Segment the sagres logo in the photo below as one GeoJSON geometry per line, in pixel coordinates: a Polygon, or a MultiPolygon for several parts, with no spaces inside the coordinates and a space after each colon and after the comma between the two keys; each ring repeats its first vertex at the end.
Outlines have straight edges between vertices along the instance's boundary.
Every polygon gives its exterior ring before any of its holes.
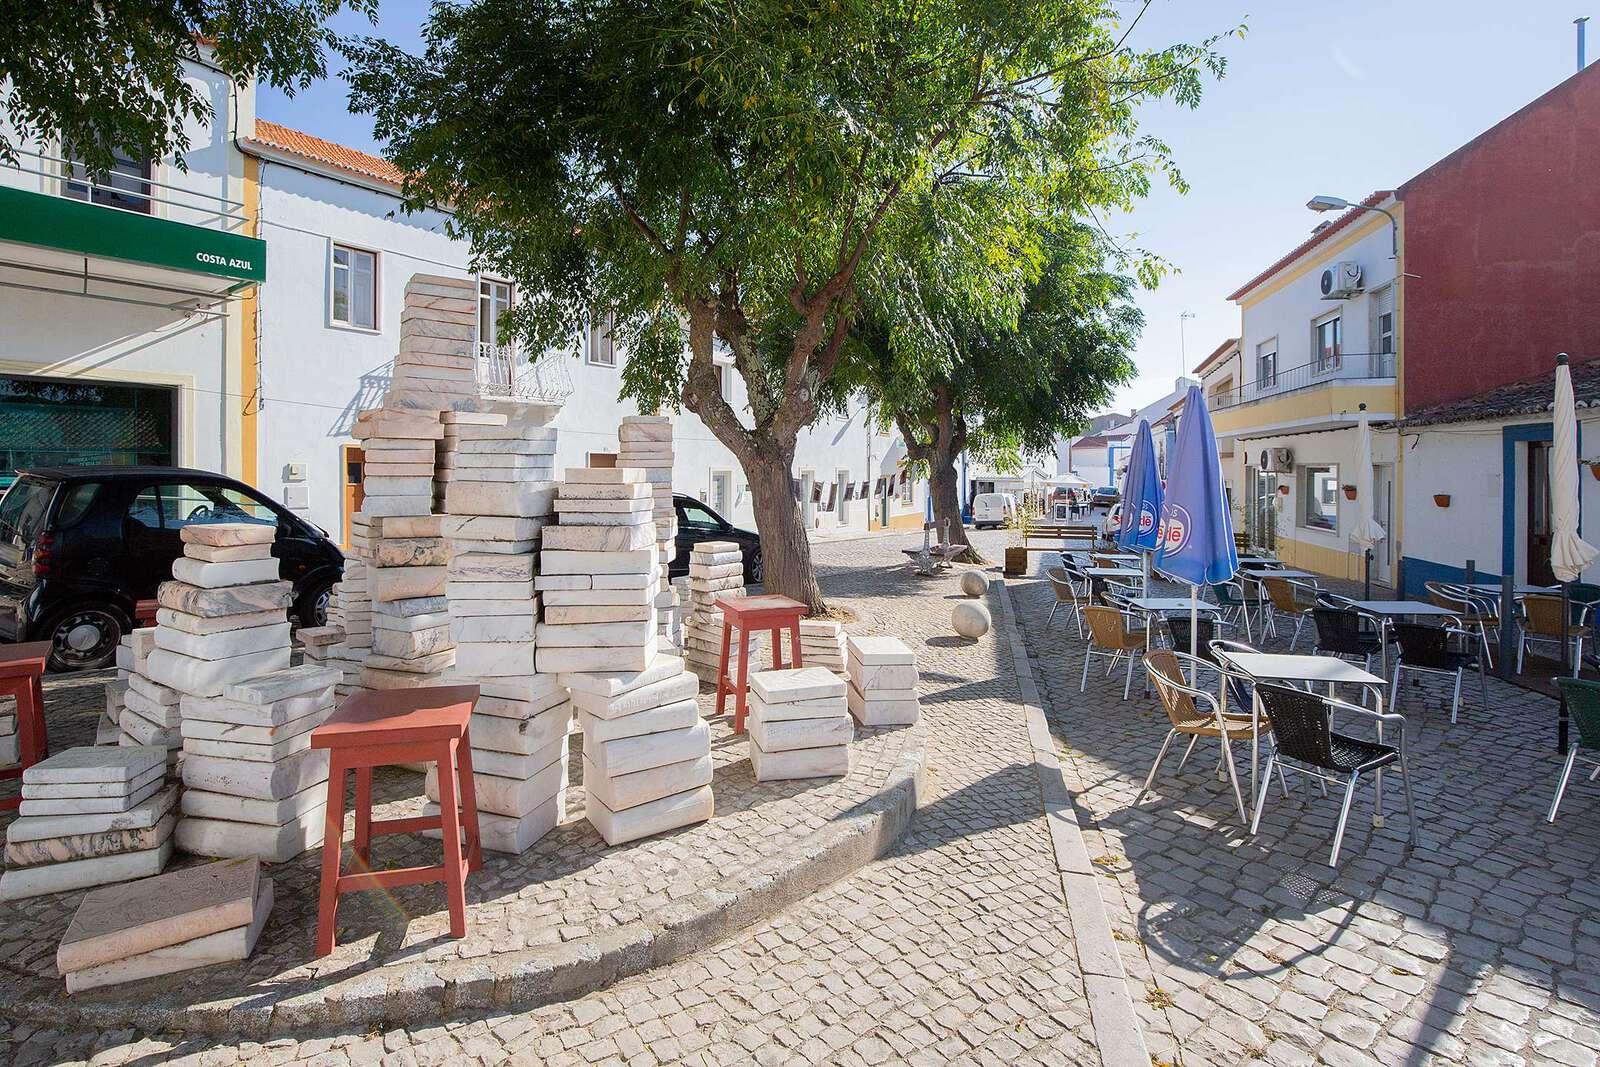
{"type": "Polygon", "coordinates": [[[1139,520],[1139,534],[1144,535],[1156,530],[1157,518],[1153,510],[1147,506],[1141,506],[1139,520]]]}
{"type": "Polygon", "coordinates": [[[1163,552],[1169,554],[1179,551],[1186,545],[1190,535],[1189,514],[1181,505],[1169,504],[1165,507],[1160,536],[1163,552]]]}

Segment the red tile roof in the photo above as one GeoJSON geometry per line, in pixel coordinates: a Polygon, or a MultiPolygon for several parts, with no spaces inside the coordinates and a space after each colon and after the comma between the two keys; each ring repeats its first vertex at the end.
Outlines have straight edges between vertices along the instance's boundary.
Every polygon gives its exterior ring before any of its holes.
{"type": "MultiPolygon", "coordinates": [[[[1322,228],[1228,296],[1227,300],[1237,300],[1306,253],[1346,228],[1360,217],[1371,213],[1352,207],[1330,224],[1322,228]]],[[[1373,207],[1392,195],[1392,190],[1380,190],[1374,192],[1361,202],[1365,207],[1373,207]]]]}
{"type": "Polygon", "coordinates": [[[1236,337],[1228,339],[1221,344],[1198,365],[1194,368],[1192,375],[1199,376],[1215,362],[1225,355],[1230,353],[1240,344],[1240,338],[1236,337]]]}
{"type": "Polygon", "coordinates": [[[257,119],[254,143],[297,157],[399,188],[403,181],[404,174],[390,162],[374,155],[354,149],[263,119],[257,119]]]}

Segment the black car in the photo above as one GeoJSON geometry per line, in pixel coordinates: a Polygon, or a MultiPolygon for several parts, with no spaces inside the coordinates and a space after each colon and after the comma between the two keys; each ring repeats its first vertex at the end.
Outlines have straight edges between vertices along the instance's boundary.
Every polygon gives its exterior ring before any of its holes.
{"type": "Polygon", "coordinates": [[[690,553],[695,544],[705,541],[729,541],[737,543],[743,552],[744,578],[748,585],[762,582],[764,573],[759,534],[735,527],[729,523],[706,504],[691,496],[675,493],[674,500],[677,521],[676,550],[669,568],[669,577],[681,577],[688,573],[690,553]]]}
{"type": "Polygon", "coordinates": [[[155,597],[158,585],[169,578],[173,561],[183,554],[180,528],[197,523],[250,522],[276,525],[277,533],[272,552],[280,561],[281,578],[294,582],[295,601],[289,613],[300,625],[319,625],[325,620],[328,594],[343,573],[343,556],[323,531],[240,482],[218,474],[180,467],[48,467],[25,469],[0,499],[0,641],[52,640],[54,648],[49,667],[54,670],[93,669],[112,663],[120,637],[134,625],[136,602],[155,597]]]}

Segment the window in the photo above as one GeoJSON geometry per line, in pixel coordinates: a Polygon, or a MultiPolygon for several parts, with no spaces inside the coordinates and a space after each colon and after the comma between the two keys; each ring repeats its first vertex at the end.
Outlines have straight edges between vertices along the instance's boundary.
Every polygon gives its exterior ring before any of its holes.
{"type": "Polygon", "coordinates": [[[193,524],[236,523],[277,524],[277,515],[264,504],[233,489],[215,485],[164,484],[159,487],[162,526],[171,529],[193,524]]]}
{"type": "Polygon", "coordinates": [[[717,364],[720,392],[723,399],[731,403],[733,398],[733,382],[734,368],[728,364],[717,364]]]}
{"type": "Polygon", "coordinates": [[[114,150],[114,163],[108,174],[92,179],[84,166],[78,163],[69,163],[62,191],[66,197],[145,214],[151,214],[151,193],[152,165],[149,159],[135,160],[120,150],[114,150]]]}
{"type": "Polygon", "coordinates": [[[1319,373],[1337,369],[1341,366],[1342,344],[1342,318],[1337,313],[1313,322],[1313,360],[1315,371],[1319,373]]]}
{"type": "Polygon", "coordinates": [[[1370,299],[1371,318],[1370,331],[1373,353],[1380,355],[1392,354],[1395,350],[1395,328],[1394,293],[1392,286],[1386,286],[1373,292],[1370,299]]]}
{"type": "Polygon", "coordinates": [[[1337,465],[1302,467],[1300,477],[1301,525],[1307,528],[1335,531],[1338,525],[1338,504],[1339,486],[1337,465]]]}
{"type": "Polygon", "coordinates": [[[332,251],[332,319],[335,324],[370,330],[377,330],[376,253],[334,244],[332,251]]]}
{"type": "Polygon", "coordinates": [[[680,505],[678,509],[680,526],[698,529],[708,529],[713,530],[722,528],[722,524],[713,513],[701,505],[690,502],[680,505]]]}
{"type": "Polygon", "coordinates": [[[479,310],[478,339],[480,344],[499,347],[498,327],[502,316],[510,309],[512,302],[512,286],[508,283],[485,278],[479,280],[479,310]]]}
{"type": "Polygon", "coordinates": [[[1256,389],[1261,390],[1275,386],[1277,370],[1277,338],[1256,345],[1256,389]]]}
{"type": "Polygon", "coordinates": [[[904,506],[910,507],[913,503],[913,488],[912,481],[906,471],[900,471],[900,503],[904,506]]]}
{"type": "Polygon", "coordinates": [[[601,323],[591,323],[586,333],[586,361],[593,365],[608,367],[616,367],[616,355],[613,334],[614,318],[609,312],[601,323]]]}
{"type": "Polygon", "coordinates": [[[58,528],[66,528],[77,524],[87,513],[101,487],[100,482],[85,482],[73,486],[66,494],[58,511],[56,523],[58,528]]]}

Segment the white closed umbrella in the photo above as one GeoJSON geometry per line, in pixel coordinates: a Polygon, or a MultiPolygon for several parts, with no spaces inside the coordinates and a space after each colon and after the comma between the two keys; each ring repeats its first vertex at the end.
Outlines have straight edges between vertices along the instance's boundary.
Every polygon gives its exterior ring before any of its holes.
{"type": "Polygon", "coordinates": [[[1563,583],[1575,581],[1600,551],[1579,537],[1579,474],[1577,454],[1577,425],[1574,396],[1567,355],[1562,353],[1557,358],[1554,393],[1552,470],[1550,477],[1552,520],[1551,567],[1557,579],[1563,583]]]}
{"type": "Polygon", "coordinates": [[[1374,517],[1371,432],[1365,404],[1360,404],[1358,421],[1358,452],[1353,484],[1355,488],[1358,507],[1357,520],[1350,536],[1352,541],[1363,550],[1364,564],[1365,597],[1370,600],[1371,549],[1386,537],[1386,532],[1374,517]]]}

